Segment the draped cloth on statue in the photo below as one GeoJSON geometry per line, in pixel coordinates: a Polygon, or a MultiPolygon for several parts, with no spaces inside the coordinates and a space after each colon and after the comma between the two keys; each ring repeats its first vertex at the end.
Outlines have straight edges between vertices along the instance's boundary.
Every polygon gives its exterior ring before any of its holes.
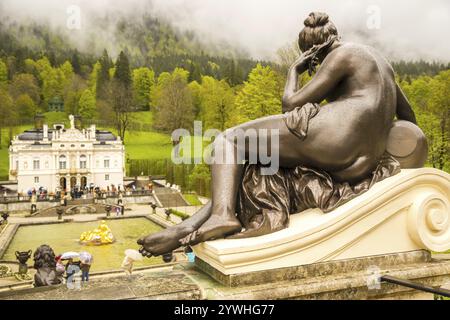
{"type": "MultiPolygon", "coordinates": [[[[261,165],[250,164],[245,167],[242,183],[240,187],[237,208],[238,217],[246,231],[235,236],[235,238],[256,236],[273,232],[286,228],[289,223],[289,215],[303,211],[310,208],[318,208],[326,213],[353,199],[366,191],[377,182],[394,175],[400,172],[400,165],[398,161],[388,154],[383,155],[374,171],[364,179],[356,183],[350,184],[346,182],[337,182],[324,170],[309,168],[301,166],[294,168],[280,168],[275,175],[261,175],[261,165]]],[[[302,140],[306,137],[309,120],[316,115],[320,107],[316,104],[307,104],[301,108],[297,108],[285,114],[285,123],[291,131],[302,140]]]]}

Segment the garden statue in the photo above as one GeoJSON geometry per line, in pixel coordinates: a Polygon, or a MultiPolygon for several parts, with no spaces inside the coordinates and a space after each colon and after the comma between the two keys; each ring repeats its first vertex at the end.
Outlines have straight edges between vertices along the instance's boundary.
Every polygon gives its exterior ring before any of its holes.
{"type": "Polygon", "coordinates": [[[70,127],[70,129],[75,129],[75,116],[73,115],[69,115],[70,127]]]}
{"type": "Polygon", "coordinates": [[[86,245],[97,245],[110,244],[114,242],[115,240],[114,236],[112,233],[111,229],[107,226],[105,221],[103,219],[99,227],[91,231],[89,231],[83,232],[80,236],[80,243],[86,245]]]}
{"type": "Polygon", "coordinates": [[[289,215],[311,208],[318,208],[327,213],[366,191],[375,183],[398,173],[401,168],[415,168],[422,167],[427,156],[427,144],[424,134],[416,125],[415,115],[403,92],[396,83],[392,67],[378,51],[368,46],[341,41],[335,26],[325,13],[313,12],[306,18],[303,29],[299,35],[298,44],[302,54],[292,65],[289,71],[282,101],[282,114],[257,119],[227,130],[216,138],[213,145],[214,160],[230,149],[248,163],[235,160],[224,163],[215,160],[211,165],[212,199],[192,217],[175,226],[139,239],[140,251],[146,257],[166,254],[183,245],[193,245],[209,240],[227,237],[238,238],[260,236],[288,227],[289,215]],[[266,154],[278,154],[279,170],[271,175],[264,175],[261,170],[268,165],[260,161],[260,150],[250,143],[238,144],[235,139],[238,133],[250,131],[256,132],[257,146],[267,148],[266,154]],[[310,82],[299,89],[298,77],[306,71],[313,75],[310,82]],[[267,138],[267,132],[277,133],[279,143],[272,145],[267,138]],[[258,163],[249,163],[256,156],[258,163]]]}
{"type": "Polygon", "coordinates": [[[18,273],[21,274],[27,274],[28,270],[27,262],[30,257],[31,257],[32,251],[33,250],[28,250],[30,251],[25,251],[21,252],[17,251],[15,252],[16,258],[19,262],[19,269],[18,273]]]}
{"type": "Polygon", "coordinates": [[[152,213],[155,214],[156,214],[156,210],[157,206],[155,203],[151,202],[150,205],[152,209],[152,213]]]}
{"type": "Polygon", "coordinates": [[[34,268],[36,269],[36,273],[34,277],[34,286],[37,287],[54,285],[61,284],[62,280],[61,276],[57,273],[56,269],[56,265],[55,254],[53,250],[50,246],[46,245],[42,245],[36,249],[33,256],[34,260],[34,268]]]}
{"type": "Polygon", "coordinates": [[[109,205],[107,205],[105,206],[106,216],[109,217],[112,209],[113,208],[109,205]]]}
{"type": "Polygon", "coordinates": [[[5,212],[3,212],[2,211],[1,216],[4,222],[8,222],[7,221],[9,217],[9,213],[5,212]]]}
{"type": "Polygon", "coordinates": [[[57,208],[56,211],[58,218],[58,220],[62,220],[63,214],[64,214],[64,210],[61,208],[57,208]]]}
{"type": "Polygon", "coordinates": [[[170,209],[165,209],[166,219],[166,220],[170,220],[170,215],[172,214],[172,210],[170,209]]]}

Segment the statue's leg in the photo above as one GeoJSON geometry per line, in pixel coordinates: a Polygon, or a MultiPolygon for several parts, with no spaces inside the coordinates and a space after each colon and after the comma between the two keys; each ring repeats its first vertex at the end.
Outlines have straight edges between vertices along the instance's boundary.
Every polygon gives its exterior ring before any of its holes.
{"type": "MultiPolygon", "coordinates": [[[[242,180],[243,170],[243,165],[239,163],[231,163],[227,162],[226,164],[216,164],[211,165],[212,177],[212,213],[208,220],[198,229],[179,241],[184,245],[190,244],[193,245],[204,241],[223,237],[240,231],[242,227],[236,216],[235,212],[238,189],[242,180]]],[[[240,129],[245,132],[252,130],[257,134],[256,146],[249,143],[241,144],[237,144],[236,139],[230,139],[228,135],[219,137],[216,141],[215,152],[220,151],[228,152],[232,149],[238,152],[243,152],[245,159],[249,159],[255,151],[257,157],[260,151],[259,146],[262,138],[260,129],[272,130],[277,130],[278,136],[278,140],[276,144],[268,143],[267,148],[270,154],[274,154],[279,156],[278,162],[280,166],[293,166],[304,164],[305,158],[301,151],[303,142],[288,130],[281,114],[252,121],[231,129],[237,131],[240,129]]]]}

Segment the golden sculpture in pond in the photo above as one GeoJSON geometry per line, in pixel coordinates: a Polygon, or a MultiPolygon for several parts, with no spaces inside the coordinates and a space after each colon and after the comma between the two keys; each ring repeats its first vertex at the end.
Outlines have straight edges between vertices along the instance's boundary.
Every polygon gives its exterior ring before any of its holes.
{"type": "Polygon", "coordinates": [[[107,226],[105,221],[103,219],[99,227],[91,231],[87,231],[82,233],[80,236],[80,241],[82,244],[89,245],[95,245],[110,244],[114,242],[115,240],[114,236],[112,233],[111,229],[107,226]]]}

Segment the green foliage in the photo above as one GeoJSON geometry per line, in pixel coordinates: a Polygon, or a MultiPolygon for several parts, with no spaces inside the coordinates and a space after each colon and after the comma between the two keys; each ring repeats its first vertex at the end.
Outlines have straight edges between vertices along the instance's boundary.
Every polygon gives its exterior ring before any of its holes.
{"type": "Polygon", "coordinates": [[[5,62],[2,61],[4,60],[0,60],[0,86],[6,84],[8,79],[8,72],[7,67],[5,63],[5,62]]]}
{"type": "Polygon", "coordinates": [[[97,82],[99,71],[100,73],[101,66],[100,62],[97,61],[93,66],[92,72],[90,74],[88,80],[88,85],[92,92],[98,97],[97,92],[97,82]]]}
{"type": "Polygon", "coordinates": [[[408,82],[417,77],[426,75],[427,76],[435,76],[440,72],[445,70],[450,69],[450,63],[430,62],[422,60],[416,61],[406,61],[400,60],[402,61],[392,62],[392,66],[397,74],[401,75],[403,80],[409,80],[408,82]]]}
{"type": "Polygon", "coordinates": [[[131,75],[130,66],[128,58],[125,53],[121,51],[117,60],[115,66],[114,78],[120,83],[127,89],[131,88],[132,83],[132,79],[131,75]]]}
{"type": "Polygon", "coordinates": [[[209,76],[203,76],[200,92],[200,102],[202,119],[204,120],[204,126],[207,128],[211,128],[218,129],[222,131],[232,126],[237,123],[237,120],[234,100],[235,100],[234,92],[227,82],[223,80],[217,80],[209,76]]]}
{"type": "MultiPolygon", "coordinates": [[[[64,88],[63,98],[64,102],[64,111],[68,114],[78,114],[79,110],[79,106],[81,95],[87,88],[86,80],[85,82],[78,74],[73,74],[70,79],[64,88]]],[[[92,89],[90,89],[93,94],[96,95],[92,91],[92,89]]]]}
{"type": "Polygon", "coordinates": [[[14,103],[17,110],[19,116],[23,119],[29,118],[33,119],[34,117],[39,111],[38,107],[28,94],[23,94],[16,98],[15,103],[14,103]]]}
{"type": "Polygon", "coordinates": [[[133,70],[133,94],[135,103],[138,109],[143,110],[148,110],[150,106],[150,93],[152,88],[155,84],[155,75],[152,69],[144,67],[136,69],[133,70]]]}
{"type": "Polygon", "coordinates": [[[25,74],[21,73],[14,76],[9,87],[9,91],[13,99],[17,99],[20,95],[26,95],[30,97],[37,106],[40,102],[40,88],[36,79],[32,74],[25,74]]]}
{"type": "Polygon", "coordinates": [[[244,122],[262,117],[264,116],[281,113],[281,93],[277,75],[275,73],[269,66],[265,67],[259,64],[249,73],[249,80],[245,82],[243,88],[238,93],[236,99],[236,104],[240,118],[240,122],[244,122]]]}
{"type": "Polygon", "coordinates": [[[65,86],[69,84],[71,79],[73,75],[73,69],[69,61],[64,62],[60,67],[53,67],[47,57],[44,57],[34,62],[28,61],[29,66],[33,66],[36,70],[39,78],[40,83],[42,84],[41,94],[43,98],[42,104],[43,102],[42,108],[46,109],[49,101],[55,97],[63,97],[64,91],[65,86]]]}
{"type": "Polygon", "coordinates": [[[192,193],[183,193],[183,196],[186,201],[192,206],[198,206],[202,205],[202,204],[198,198],[196,194],[192,193]]]}
{"type": "Polygon", "coordinates": [[[200,194],[206,196],[210,196],[210,190],[211,174],[209,166],[203,163],[203,164],[196,165],[194,169],[188,178],[189,186],[190,190],[196,190],[200,194]]]}
{"type": "Polygon", "coordinates": [[[450,170],[450,148],[449,144],[450,138],[450,70],[446,70],[433,77],[423,76],[417,78],[409,83],[405,81],[401,82],[401,86],[408,98],[416,114],[419,125],[426,135],[428,140],[429,148],[428,164],[435,168],[448,171],[450,170]]]}
{"type": "Polygon", "coordinates": [[[96,88],[95,90],[97,99],[102,98],[107,98],[107,87],[110,79],[110,75],[109,71],[113,64],[111,59],[108,54],[107,50],[105,49],[99,61],[99,67],[97,64],[94,68],[93,72],[97,72],[95,76],[91,74],[91,82],[95,77],[95,82],[96,88]]]}
{"type": "MultiPolygon", "coordinates": [[[[0,122],[0,140],[1,142],[3,137],[2,130],[4,128],[13,125],[16,117],[16,113],[14,108],[13,107],[13,101],[11,97],[8,92],[4,89],[0,87],[0,115],[1,113],[0,122]]],[[[2,144],[0,142],[0,149],[2,148],[2,144]]]]}
{"type": "Polygon", "coordinates": [[[180,211],[176,210],[172,208],[170,210],[171,214],[175,215],[182,219],[183,220],[184,220],[190,217],[189,215],[180,211]]]}
{"type": "Polygon", "coordinates": [[[81,115],[83,119],[93,119],[95,115],[96,111],[96,100],[94,94],[89,90],[91,89],[85,89],[81,95],[79,103],[78,113],[81,115]]]}
{"type": "Polygon", "coordinates": [[[158,78],[157,84],[151,94],[151,100],[154,107],[154,127],[165,132],[171,132],[176,129],[182,128],[191,129],[194,118],[194,107],[191,93],[188,86],[188,80],[189,72],[180,68],[176,68],[172,73],[164,72],[158,78]]]}

